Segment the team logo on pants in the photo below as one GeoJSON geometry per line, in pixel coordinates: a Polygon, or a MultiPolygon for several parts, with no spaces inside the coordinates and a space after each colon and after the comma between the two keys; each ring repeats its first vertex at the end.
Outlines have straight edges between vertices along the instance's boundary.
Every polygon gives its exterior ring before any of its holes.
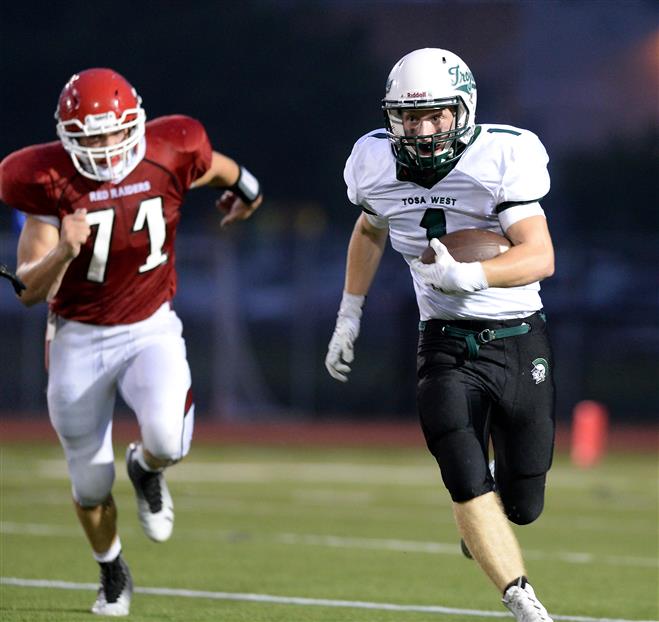
{"type": "Polygon", "coordinates": [[[532,364],[531,374],[536,385],[546,380],[547,375],[549,370],[549,366],[547,361],[543,358],[538,358],[534,360],[533,359],[532,364]]]}

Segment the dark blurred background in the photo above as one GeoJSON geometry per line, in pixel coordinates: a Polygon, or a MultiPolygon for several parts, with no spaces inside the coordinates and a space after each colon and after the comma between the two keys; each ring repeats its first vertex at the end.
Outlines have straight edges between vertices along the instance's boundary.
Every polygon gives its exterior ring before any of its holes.
{"type": "MultiPolygon", "coordinates": [[[[544,202],[557,253],[557,274],[542,287],[555,345],[559,420],[568,421],[574,404],[586,398],[603,402],[615,423],[655,422],[659,407],[659,165],[658,150],[659,3],[634,0],[505,2],[473,0],[372,2],[275,0],[42,3],[0,1],[0,158],[25,145],[55,140],[54,111],[59,92],[72,73],[93,66],[110,66],[126,76],[141,94],[148,117],[181,112],[203,121],[215,147],[249,167],[261,179],[267,200],[251,222],[220,232],[211,189],[189,193],[177,242],[179,285],[175,306],[184,323],[199,418],[229,420],[413,419],[417,311],[408,270],[400,257],[388,249],[367,304],[351,380],[346,386],[331,380],[322,365],[342,290],[346,246],[357,211],[347,201],[341,171],[356,138],[382,125],[380,103],[388,70],[404,54],[419,47],[444,47],[462,56],[474,73],[479,91],[477,121],[513,124],[537,132],[549,151],[552,190],[544,202]]],[[[46,376],[42,366],[45,306],[25,310],[5,286],[0,293],[0,412],[44,412],[46,376]]],[[[0,208],[0,261],[15,267],[16,234],[10,209],[0,208]]]]}

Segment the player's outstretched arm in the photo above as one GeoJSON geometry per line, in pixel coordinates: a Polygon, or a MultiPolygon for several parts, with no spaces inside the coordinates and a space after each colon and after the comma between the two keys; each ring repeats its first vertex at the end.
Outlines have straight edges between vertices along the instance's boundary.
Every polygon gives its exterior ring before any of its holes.
{"type": "Polygon", "coordinates": [[[81,209],[64,217],[59,230],[53,225],[30,216],[26,220],[19,239],[17,254],[17,275],[27,287],[21,296],[21,302],[27,306],[48,300],[56,294],[65,273],[72,260],[79,254],[81,245],[86,241],[90,233],[90,228],[86,220],[86,210],[81,209]]]}
{"type": "Polygon", "coordinates": [[[263,199],[259,182],[245,167],[239,165],[232,159],[218,152],[213,151],[211,165],[204,175],[192,183],[191,188],[206,186],[224,188],[225,192],[216,202],[216,207],[225,214],[221,222],[222,227],[228,226],[238,221],[247,220],[261,204],[263,199]]]}
{"type": "Polygon", "coordinates": [[[357,220],[349,242],[344,290],[334,331],[329,344],[325,364],[329,374],[338,381],[347,382],[351,364],[354,358],[354,343],[359,335],[363,304],[381,260],[388,235],[388,229],[380,229],[371,225],[363,214],[357,220]]]}

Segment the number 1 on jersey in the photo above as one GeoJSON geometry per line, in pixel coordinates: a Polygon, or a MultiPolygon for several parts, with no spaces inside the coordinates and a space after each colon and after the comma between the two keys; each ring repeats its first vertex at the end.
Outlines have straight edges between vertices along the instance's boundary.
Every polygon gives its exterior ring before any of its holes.
{"type": "MultiPolygon", "coordinates": [[[[166,226],[163,209],[163,202],[162,197],[154,197],[141,202],[131,231],[136,232],[146,228],[149,236],[150,252],[145,261],[138,269],[139,273],[143,273],[153,269],[164,263],[168,260],[168,254],[161,252],[166,239],[166,226]]],[[[93,212],[87,214],[87,221],[90,227],[99,226],[94,242],[92,256],[87,273],[87,279],[100,284],[104,281],[110,249],[115,214],[113,207],[93,212]]]]}
{"type": "Polygon", "coordinates": [[[435,238],[439,238],[446,234],[446,218],[444,210],[439,208],[428,208],[425,212],[420,224],[422,228],[426,229],[426,236],[428,240],[435,238]]]}
{"type": "Polygon", "coordinates": [[[146,224],[148,231],[150,243],[150,253],[147,257],[146,261],[139,269],[140,273],[148,271],[166,262],[169,256],[161,251],[166,237],[166,230],[161,197],[154,197],[141,202],[138,211],[133,228],[134,232],[141,230],[146,224]]]}

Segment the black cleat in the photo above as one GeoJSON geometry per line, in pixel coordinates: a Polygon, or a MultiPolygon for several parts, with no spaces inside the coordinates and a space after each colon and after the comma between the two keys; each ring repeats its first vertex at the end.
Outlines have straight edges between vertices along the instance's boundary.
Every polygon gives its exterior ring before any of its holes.
{"type": "Polygon", "coordinates": [[[133,485],[137,500],[139,520],[146,535],[151,539],[157,542],[166,541],[171,535],[173,529],[174,519],[173,501],[164,478],[163,472],[152,472],[144,470],[134,457],[138,445],[132,442],[127,449],[126,461],[128,476],[133,485]]]}
{"type": "Polygon", "coordinates": [[[91,612],[98,615],[118,617],[129,615],[130,605],[133,589],[132,578],[128,566],[120,555],[111,562],[99,563],[101,571],[100,576],[100,584],[97,595],[97,599],[92,607],[91,612]]]}

